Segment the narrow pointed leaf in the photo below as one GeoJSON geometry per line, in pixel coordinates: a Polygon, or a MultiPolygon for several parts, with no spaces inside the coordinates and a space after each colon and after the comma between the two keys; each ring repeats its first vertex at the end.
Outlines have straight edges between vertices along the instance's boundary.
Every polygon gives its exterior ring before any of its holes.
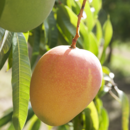
{"type": "Polygon", "coordinates": [[[6,124],[12,120],[12,116],[13,112],[12,111],[2,117],[1,119],[0,117],[0,127],[4,126],[6,124]]]}
{"type": "Polygon", "coordinates": [[[48,38],[48,43],[47,43],[49,46],[49,48],[52,48],[56,46],[57,45],[58,35],[58,30],[56,25],[56,21],[54,17],[54,13],[52,12],[51,12],[47,19],[49,27],[48,38]]]}
{"type": "Polygon", "coordinates": [[[129,100],[127,96],[124,92],[120,90],[116,87],[116,90],[119,96],[120,104],[121,102],[122,112],[122,130],[129,130],[129,100]]]}
{"type": "Polygon", "coordinates": [[[15,33],[13,39],[13,50],[12,54],[13,58],[12,73],[12,79],[13,97],[13,123],[16,130],[21,130],[23,127],[25,123],[27,116],[28,111],[29,93],[30,82],[31,74],[30,64],[28,54],[27,44],[25,39],[22,33],[15,33]]]}
{"type": "Polygon", "coordinates": [[[97,110],[94,103],[92,102],[91,102],[84,111],[85,115],[85,130],[98,130],[99,126],[99,122],[97,110]]]}
{"type": "Polygon", "coordinates": [[[0,47],[0,71],[3,66],[8,57],[11,50],[12,39],[13,37],[13,33],[6,30],[5,33],[5,34],[0,47]]]}
{"type": "Polygon", "coordinates": [[[69,126],[67,125],[61,125],[63,126],[59,126],[58,129],[59,130],[69,130],[69,126]]]}
{"type": "Polygon", "coordinates": [[[102,108],[101,110],[101,114],[99,118],[100,118],[99,130],[108,130],[109,124],[109,118],[106,110],[104,109],[106,108],[102,108]]]}
{"type": "Polygon", "coordinates": [[[33,50],[31,60],[31,67],[32,69],[36,61],[39,54],[40,44],[41,30],[41,25],[37,27],[34,31],[35,31],[34,34],[34,39],[33,50]]]}
{"type": "Polygon", "coordinates": [[[90,32],[92,30],[94,23],[93,15],[91,11],[90,6],[87,0],[85,7],[85,9],[84,10],[87,16],[86,20],[87,22],[88,31],[90,32]]]}
{"type": "MultiPolygon", "coordinates": [[[[57,13],[57,17],[61,17],[61,21],[66,27],[73,37],[75,36],[77,24],[78,17],[74,14],[70,8],[61,4],[61,5],[58,6],[58,8],[59,8],[57,13]]],[[[78,42],[82,48],[83,45],[84,49],[87,49],[88,51],[89,47],[89,39],[88,30],[86,26],[84,25],[82,21],[81,20],[80,27],[80,38],[78,38],[78,42]]]]}
{"type": "Polygon", "coordinates": [[[103,26],[104,40],[104,48],[106,49],[110,42],[112,38],[113,32],[112,24],[111,23],[109,17],[108,18],[106,22],[105,22],[103,26]]]}
{"type": "Polygon", "coordinates": [[[12,122],[11,123],[7,130],[15,130],[15,129],[12,122]]]}
{"type": "Polygon", "coordinates": [[[37,117],[35,114],[31,119],[29,123],[28,130],[39,130],[41,123],[41,122],[37,117]]]}
{"type": "Polygon", "coordinates": [[[101,43],[102,35],[102,28],[100,23],[99,20],[97,20],[96,25],[96,35],[98,42],[98,47],[101,43]]]}
{"type": "Polygon", "coordinates": [[[5,30],[4,29],[0,27],[0,44],[1,46],[1,42],[5,33],[5,30]]]}

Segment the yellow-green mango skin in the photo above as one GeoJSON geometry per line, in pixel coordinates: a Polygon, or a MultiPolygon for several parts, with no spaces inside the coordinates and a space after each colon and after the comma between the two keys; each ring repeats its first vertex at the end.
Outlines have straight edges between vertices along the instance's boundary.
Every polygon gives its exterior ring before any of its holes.
{"type": "Polygon", "coordinates": [[[42,57],[37,64],[35,68],[31,79],[30,92],[30,99],[32,107],[35,113],[38,117],[41,120],[45,123],[52,126],[57,126],[62,125],[70,121],[71,120],[82,111],[86,108],[86,107],[93,99],[96,95],[100,87],[102,79],[102,68],[100,63],[98,59],[95,55],[90,52],[86,50],[76,48],[72,49],[68,46],[58,46],[50,50],[45,54],[42,57]]]}
{"type": "Polygon", "coordinates": [[[29,30],[33,29],[42,23],[47,17],[51,11],[53,7],[55,0],[5,0],[5,2],[3,5],[4,6],[3,10],[0,10],[1,17],[0,18],[0,27],[1,27],[7,30],[15,32],[25,32],[29,30]]]}

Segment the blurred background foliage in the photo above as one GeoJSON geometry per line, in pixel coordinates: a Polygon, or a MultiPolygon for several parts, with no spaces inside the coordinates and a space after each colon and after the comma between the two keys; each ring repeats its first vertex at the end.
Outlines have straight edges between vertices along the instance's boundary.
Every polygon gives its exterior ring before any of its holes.
{"type": "MultiPolygon", "coordinates": [[[[87,18],[82,20],[80,27],[80,38],[78,39],[77,46],[84,49],[92,51],[100,60],[103,65],[104,77],[107,79],[103,79],[101,88],[98,94],[92,103],[72,121],[65,125],[61,126],[56,129],[61,130],[70,130],[68,129],[80,130],[84,128],[86,130],[122,130],[122,119],[121,121],[122,114],[125,111],[127,115],[124,122],[127,123],[123,126],[128,126],[128,119],[127,121],[128,113],[128,107],[127,98],[124,96],[121,97],[122,93],[120,90],[116,89],[118,93],[117,94],[121,103],[121,106],[107,93],[109,91],[108,86],[111,88],[113,84],[109,84],[106,82],[110,81],[112,82],[114,77],[109,74],[113,74],[109,71],[111,70],[115,75],[115,81],[120,89],[124,91],[130,99],[130,51],[130,13],[130,0],[93,0],[93,2],[89,0],[89,5],[87,2],[85,10],[87,18]],[[95,8],[94,12],[90,11],[91,7],[95,8]],[[123,111],[121,113],[121,107],[123,111]]],[[[75,34],[76,29],[77,17],[79,13],[82,1],[75,2],[74,0],[56,0],[53,10],[43,24],[36,28],[26,33],[20,38],[24,40],[24,36],[28,42],[29,53],[31,64],[32,71],[33,70],[40,56],[52,48],[58,45],[70,45],[75,34]],[[62,4],[58,4],[61,2],[62,4]]],[[[29,113],[27,119],[26,124],[30,124],[24,128],[31,130],[35,129],[36,130],[40,129],[40,122],[34,114],[31,108],[29,107],[29,113]]],[[[1,57],[3,58],[0,62],[0,70],[5,62],[8,57],[8,66],[7,70],[12,68],[12,53],[10,53],[11,48],[11,44],[9,42],[5,42],[5,49],[9,50],[9,54],[0,53],[1,57]],[[6,47],[10,46],[10,49],[6,47]]],[[[7,113],[3,114],[4,115],[0,120],[0,128],[6,124],[11,121],[12,117],[12,110],[9,109],[7,113]]],[[[8,130],[14,130],[12,122],[9,125],[8,130]]],[[[5,30],[0,29],[0,32],[3,36],[5,30]]],[[[12,38],[14,34],[7,32],[12,38]]],[[[53,128],[48,125],[48,129],[50,130],[53,128]]],[[[127,128],[123,128],[123,130],[128,130],[127,128]]],[[[20,34],[15,33],[16,36],[20,34]]]]}

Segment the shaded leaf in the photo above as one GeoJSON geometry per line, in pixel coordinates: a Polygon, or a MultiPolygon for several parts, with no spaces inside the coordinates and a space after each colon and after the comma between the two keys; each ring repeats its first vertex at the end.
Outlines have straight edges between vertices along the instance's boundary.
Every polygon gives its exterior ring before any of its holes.
{"type": "Polygon", "coordinates": [[[85,130],[98,130],[99,126],[99,122],[98,115],[96,108],[93,102],[93,100],[87,107],[84,111],[85,115],[85,130]]]}
{"type": "Polygon", "coordinates": [[[28,111],[29,93],[30,82],[31,74],[30,64],[28,54],[27,44],[25,39],[22,33],[15,33],[13,39],[13,50],[12,54],[13,58],[12,73],[12,79],[13,97],[13,122],[15,129],[20,130],[22,129],[25,123],[27,116],[28,111]]]}
{"type": "Polygon", "coordinates": [[[13,112],[12,111],[10,112],[7,114],[6,114],[1,118],[0,119],[0,127],[4,126],[6,124],[12,120],[12,116],[13,112]]]}
{"type": "Polygon", "coordinates": [[[40,43],[41,29],[41,25],[39,26],[36,28],[35,27],[34,34],[34,41],[32,54],[31,61],[31,67],[32,69],[36,61],[38,56],[39,56],[40,43]]]}
{"type": "Polygon", "coordinates": [[[0,4],[0,18],[1,18],[5,5],[6,0],[2,0],[0,4]]]}
{"type": "Polygon", "coordinates": [[[7,130],[15,130],[15,129],[12,122],[11,123],[7,130]]]}
{"type": "Polygon", "coordinates": [[[116,87],[116,92],[118,93],[120,102],[121,103],[122,111],[122,129],[125,130],[129,130],[129,101],[127,96],[124,92],[120,90],[116,87]]]}
{"type": "Polygon", "coordinates": [[[3,66],[8,57],[11,50],[11,46],[12,42],[13,33],[6,30],[5,33],[3,40],[0,47],[0,71],[3,66]]]}
{"type": "Polygon", "coordinates": [[[83,128],[82,121],[83,115],[82,117],[82,112],[76,116],[73,120],[73,124],[74,130],[82,130],[83,128]]]}
{"type": "Polygon", "coordinates": [[[9,49],[11,49],[9,54],[8,59],[7,72],[11,67],[12,69],[12,59],[13,61],[12,56],[12,47],[9,49]]]}
{"type": "Polygon", "coordinates": [[[69,130],[69,126],[67,125],[61,125],[63,126],[59,126],[58,129],[59,130],[69,130]]]}
{"type": "Polygon", "coordinates": [[[49,27],[48,34],[48,43],[47,43],[51,49],[52,48],[55,47],[57,45],[58,37],[58,30],[56,24],[56,19],[55,21],[53,10],[48,17],[47,19],[49,27]]]}
{"type": "Polygon", "coordinates": [[[4,29],[0,27],[0,44],[1,46],[1,42],[5,33],[5,30],[4,29]]]}

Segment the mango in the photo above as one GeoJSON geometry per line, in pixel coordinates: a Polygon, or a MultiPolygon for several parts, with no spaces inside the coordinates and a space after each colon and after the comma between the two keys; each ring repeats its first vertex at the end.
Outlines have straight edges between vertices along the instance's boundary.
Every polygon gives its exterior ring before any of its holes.
{"type": "Polygon", "coordinates": [[[0,27],[1,27],[7,30],[15,32],[25,32],[34,28],[41,24],[47,17],[51,11],[54,4],[55,0],[2,0],[0,6],[0,27]]]}
{"type": "Polygon", "coordinates": [[[101,85],[102,77],[102,68],[100,63],[97,57],[92,53],[86,50],[75,48],[73,49],[66,45],[62,45],[54,48],[45,53],[38,62],[36,66],[32,75],[30,87],[30,99],[33,110],[40,120],[49,125],[53,126],[57,126],[62,125],[70,121],[71,120],[88,106],[91,101],[93,100],[97,93],[101,85]]]}

